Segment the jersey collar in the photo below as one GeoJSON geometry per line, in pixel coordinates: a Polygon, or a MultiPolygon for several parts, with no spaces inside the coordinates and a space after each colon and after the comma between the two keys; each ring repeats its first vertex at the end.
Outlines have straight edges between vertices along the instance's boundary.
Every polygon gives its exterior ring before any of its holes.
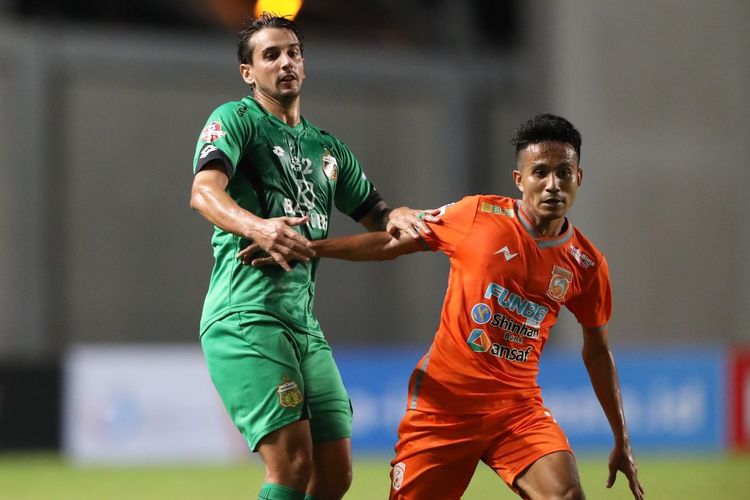
{"type": "Polygon", "coordinates": [[[514,206],[516,217],[522,227],[534,240],[540,249],[555,247],[563,244],[570,240],[573,235],[573,227],[569,220],[565,217],[565,231],[558,236],[550,237],[542,237],[535,229],[521,206],[521,200],[516,200],[514,206]]]}

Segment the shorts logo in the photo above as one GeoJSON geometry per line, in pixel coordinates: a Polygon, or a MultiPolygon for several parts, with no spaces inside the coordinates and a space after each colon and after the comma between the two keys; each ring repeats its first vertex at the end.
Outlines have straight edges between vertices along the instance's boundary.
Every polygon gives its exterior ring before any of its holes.
{"type": "Polygon", "coordinates": [[[329,180],[334,181],[336,180],[338,173],[338,166],[336,158],[331,155],[329,151],[325,148],[324,153],[322,158],[323,164],[323,171],[329,180]]]}
{"type": "Polygon", "coordinates": [[[490,348],[491,344],[486,334],[483,330],[479,329],[474,329],[471,333],[467,340],[467,343],[471,349],[475,352],[487,352],[490,348]]]}
{"type": "Polygon", "coordinates": [[[478,324],[485,324],[490,321],[492,317],[492,313],[490,307],[483,303],[478,303],[472,308],[471,315],[472,319],[478,324]]]}
{"type": "Polygon", "coordinates": [[[552,271],[552,275],[547,292],[547,296],[558,302],[562,302],[571,282],[573,278],[573,273],[570,271],[555,265],[552,271]]]}
{"type": "Polygon", "coordinates": [[[303,396],[296,383],[285,376],[282,381],[282,384],[278,385],[277,391],[279,396],[279,400],[282,407],[291,408],[295,407],[303,401],[303,396]]]}
{"type": "Polygon", "coordinates": [[[393,468],[392,475],[392,485],[394,490],[398,490],[402,485],[404,477],[405,471],[406,466],[404,462],[400,462],[395,464],[393,468]]]}
{"type": "Polygon", "coordinates": [[[200,137],[201,141],[210,143],[215,141],[225,136],[226,132],[222,130],[222,124],[218,121],[211,121],[202,132],[200,137]]]}

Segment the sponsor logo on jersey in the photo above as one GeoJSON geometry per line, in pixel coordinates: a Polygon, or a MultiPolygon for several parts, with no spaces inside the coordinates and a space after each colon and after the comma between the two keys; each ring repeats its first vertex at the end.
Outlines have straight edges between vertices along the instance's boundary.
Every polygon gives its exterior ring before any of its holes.
{"type": "Polygon", "coordinates": [[[398,490],[402,485],[405,473],[406,465],[403,461],[398,463],[393,466],[392,477],[392,485],[394,490],[398,490]]]}
{"type": "Polygon", "coordinates": [[[529,346],[524,349],[520,349],[509,347],[503,344],[493,343],[490,349],[490,354],[499,358],[517,362],[526,362],[533,347],[529,346]]]}
{"type": "Polygon", "coordinates": [[[488,285],[485,294],[485,298],[489,299],[495,297],[499,305],[510,312],[515,312],[526,319],[525,324],[534,328],[539,327],[549,311],[548,307],[533,302],[520,296],[493,282],[488,285]]]}
{"type": "Polygon", "coordinates": [[[475,352],[487,352],[491,344],[486,334],[483,330],[479,329],[474,329],[470,334],[467,340],[467,343],[471,349],[475,352]]]}
{"type": "Polygon", "coordinates": [[[215,146],[211,144],[206,144],[202,149],[200,154],[199,157],[200,159],[204,159],[211,153],[218,150],[219,149],[215,146]]]}
{"type": "Polygon", "coordinates": [[[503,335],[503,339],[514,343],[524,344],[524,339],[521,335],[516,335],[508,331],[505,331],[503,335]]]}
{"type": "Polygon", "coordinates": [[[285,156],[285,152],[284,149],[279,146],[275,146],[273,149],[273,153],[277,155],[279,157],[281,157],[285,156]]]}
{"type": "Polygon", "coordinates": [[[491,204],[487,202],[482,202],[480,206],[480,211],[500,215],[512,218],[514,217],[514,210],[511,208],[507,208],[491,204]]]}
{"type": "MultiPolygon", "coordinates": [[[[521,324],[511,319],[500,313],[497,313],[493,315],[490,326],[503,330],[506,333],[535,340],[539,338],[539,332],[538,328],[531,327],[524,324],[521,324]]],[[[507,341],[509,338],[505,337],[507,341]]]]}
{"type": "Polygon", "coordinates": [[[492,316],[492,312],[490,308],[487,304],[481,303],[477,303],[472,309],[471,316],[474,321],[479,324],[483,324],[488,323],[492,316]]]}
{"type": "Polygon", "coordinates": [[[291,408],[295,407],[302,402],[303,398],[302,394],[296,382],[292,381],[288,377],[284,377],[281,384],[277,387],[277,391],[280,403],[282,407],[291,408]]]}
{"type": "Polygon", "coordinates": [[[332,181],[336,180],[338,173],[338,166],[336,158],[331,155],[329,151],[325,148],[324,153],[322,158],[323,164],[323,171],[328,179],[332,181]]]}
{"type": "Polygon", "coordinates": [[[558,302],[562,302],[571,282],[573,278],[573,274],[571,271],[555,265],[552,271],[552,275],[547,292],[547,296],[558,302]]]}
{"type": "Polygon", "coordinates": [[[571,243],[569,246],[569,252],[576,262],[580,265],[585,269],[591,268],[595,265],[594,261],[571,243]]]}
{"type": "Polygon", "coordinates": [[[511,253],[507,245],[496,252],[495,251],[495,255],[500,254],[501,254],[505,257],[506,262],[509,261],[515,257],[518,256],[518,253],[511,253]]]}
{"type": "Polygon", "coordinates": [[[209,143],[213,142],[225,136],[226,132],[222,130],[222,124],[218,121],[211,121],[202,132],[200,137],[201,141],[209,143]]]}

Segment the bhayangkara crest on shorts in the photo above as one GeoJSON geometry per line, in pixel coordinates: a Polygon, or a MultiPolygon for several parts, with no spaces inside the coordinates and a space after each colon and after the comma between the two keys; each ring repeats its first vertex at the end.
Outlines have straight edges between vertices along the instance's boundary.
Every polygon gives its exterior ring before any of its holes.
{"type": "Polygon", "coordinates": [[[404,462],[400,462],[394,465],[392,475],[393,473],[392,481],[392,485],[394,490],[398,490],[401,486],[403,482],[405,471],[406,465],[404,462]]]}
{"type": "Polygon", "coordinates": [[[571,271],[555,265],[553,266],[552,275],[547,292],[547,296],[558,302],[562,302],[573,279],[573,274],[571,271]]]}
{"type": "Polygon", "coordinates": [[[291,408],[295,407],[302,402],[303,396],[296,382],[291,380],[285,376],[281,384],[278,386],[277,391],[279,396],[279,400],[282,407],[291,408]]]}

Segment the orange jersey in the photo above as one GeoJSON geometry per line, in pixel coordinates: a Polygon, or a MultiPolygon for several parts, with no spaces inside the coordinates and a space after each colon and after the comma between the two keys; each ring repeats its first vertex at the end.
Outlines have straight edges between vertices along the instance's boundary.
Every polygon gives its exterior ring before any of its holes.
{"type": "Polygon", "coordinates": [[[439,327],[430,349],[422,358],[412,374],[409,385],[408,408],[430,412],[483,413],[502,408],[511,400],[542,397],[536,380],[540,356],[561,306],[565,305],[584,327],[605,327],[611,315],[611,294],[607,263],[602,254],[576,229],[568,222],[562,235],[550,238],[539,238],[520,206],[520,201],[504,197],[479,195],[467,197],[445,209],[440,222],[429,226],[434,233],[423,236],[433,250],[440,250],[450,257],[451,270],[439,327]]]}

